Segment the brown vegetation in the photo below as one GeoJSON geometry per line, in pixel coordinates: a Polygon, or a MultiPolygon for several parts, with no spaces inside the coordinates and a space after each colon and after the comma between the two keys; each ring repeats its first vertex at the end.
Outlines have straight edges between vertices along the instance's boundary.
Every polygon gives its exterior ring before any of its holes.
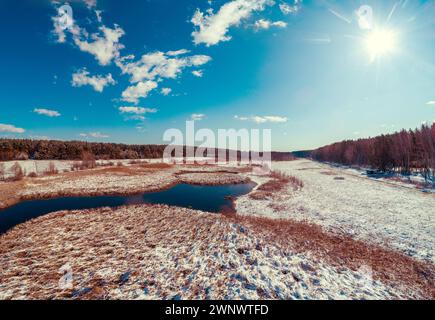
{"type": "Polygon", "coordinates": [[[348,267],[355,271],[364,266],[369,266],[373,271],[374,278],[395,286],[399,284],[406,284],[421,292],[430,299],[435,299],[435,267],[432,263],[418,261],[411,258],[402,253],[387,249],[351,238],[350,236],[333,234],[326,232],[320,226],[291,220],[270,219],[258,217],[242,216],[234,216],[234,221],[243,225],[266,238],[266,242],[274,243],[281,246],[285,246],[294,251],[300,252],[311,251],[317,254],[320,258],[325,259],[337,267],[348,267]]]}
{"type": "Polygon", "coordinates": [[[4,180],[5,178],[5,167],[4,163],[0,163],[0,181],[4,180]]]}
{"type": "Polygon", "coordinates": [[[24,177],[24,172],[21,166],[17,161],[11,168],[12,176],[10,179],[12,181],[18,181],[23,179],[24,177]]]}
{"type": "Polygon", "coordinates": [[[232,216],[226,217],[180,208],[157,205],[151,206],[147,205],[56,213],[35,219],[17,227],[0,238],[0,281],[4,298],[53,299],[171,299],[175,294],[184,299],[222,299],[225,295],[237,300],[250,293],[249,298],[288,299],[297,287],[311,294],[308,298],[326,298],[331,297],[323,290],[343,290],[348,298],[370,297],[371,293],[361,292],[347,277],[333,285],[312,286],[309,280],[323,281],[325,266],[334,272],[328,275],[343,279],[340,274],[349,274],[349,268],[356,271],[362,266],[369,266],[373,271],[373,278],[389,285],[383,293],[383,298],[434,298],[434,268],[431,264],[416,261],[403,255],[345,237],[326,233],[320,227],[300,222],[273,220],[262,218],[232,216]],[[74,278],[73,289],[59,289],[60,268],[68,262],[71,266],[74,278]],[[279,291],[270,282],[284,282],[279,291]],[[266,272],[258,266],[267,266],[266,272]],[[249,283],[254,289],[245,289],[249,283]],[[303,282],[305,289],[298,285],[303,282]]]}
{"type": "Polygon", "coordinates": [[[424,177],[428,180],[433,179],[435,174],[435,122],[431,126],[423,125],[418,129],[406,131],[407,130],[388,135],[383,135],[367,139],[362,139],[355,141],[344,141],[320,148],[312,152],[311,156],[317,160],[338,163],[348,165],[368,166],[382,171],[395,172],[399,172],[405,174],[409,174],[414,171],[421,172],[424,177]]]}
{"type": "Polygon", "coordinates": [[[164,163],[150,163],[144,162],[140,164],[140,166],[141,168],[152,169],[156,170],[161,169],[168,169],[173,167],[173,165],[164,163]]]}
{"type": "Polygon", "coordinates": [[[92,169],[96,167],[96,160],[94,154],[93,154],[90,152],[84,151],[82,154],[81,158],[82,160],[80,169],[92,169]]]}
{"type": "Polygon", "coordinates": [[[53,175],[58,174],[58,171],[55,164],[53,163],[55,162],[49,162],[47,170],[44,173],[47,175],[53,175]]]}
{"type": "Polygon", "coordinates": [[[295,177],[281,172],[275,171],[271,171],[270,176],[271,180],[263,184],[257,188],[255,192],[253,192],[249,195],[251,199],[256,200],[261,200],[273,198],[279,195],[280,191],[282,193],[287,187],[288,185],[292,185],[294,192],[303,188],[303,182],[295,177]]]}

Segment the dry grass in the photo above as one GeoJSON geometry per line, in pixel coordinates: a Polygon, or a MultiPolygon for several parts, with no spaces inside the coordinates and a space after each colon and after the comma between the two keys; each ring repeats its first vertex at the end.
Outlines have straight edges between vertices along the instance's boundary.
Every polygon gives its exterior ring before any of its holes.
{"type": "Polygon", "coordinates": [[[141,163],[140,166],[141,168],[157,170],[164,169],[169,169],[174,167],[174,165],[165,163],[141,163]]]}
{"type": "Polygon", "coordinates": [[[186,209],[155,205],[54,213],[18,226],[0,238],[0,294],[5,298],[48,299],[134,299],[138,298],[169,299],[176,294],[185,299],[222,299],[226,296],[235,299],[246,298],[289,299],[296,289],[303,290],[312,298],[328,298],[327,290],[344,290],[349,298],[364,298],[366,294],[349,282],[352,278],[345,277],[344,281],[333,284],[325,283],[319,287],[311,285],[311,280],[315,279],[324,282],[325,268],[324,260],[328,260],[329,279],[338,279],[349,272],[348,266],[356,271],[361,265],[369,265],[373,270],[375,278],[391,284],[388,290],[383,289],[383,298],[434,298],[433,265],[417,262],[403,255],[340,236],[325,233],[320,227],[300,222],[284,221],[229,215],[225,217],[186,209]],[[74,279],[74,288],[61,290],[58,285],[60,267],[67,263],[71,263],[74,279]],[[245,288],[247,284],[255,285],[253,291],[245,288]],[[298,286],[302,282],[306,287],[298,286]]]}
{"type": "Polygon", "coordinates": [[[281,172],[276,171],[272,171],[269,176],[270,176],[271,180],[263,184],[257,188],[257,190],[249,195],[251,199],[256,200],[264,200],[273,198],[277,196],[281,193],[286,191],[288,184],[292,186],[294,191],[297,191],[303,188],[303,182],[295,177],[290,175],[285,174],[281,172]]]}
{"type": "Polygon", "coordinates": [[[24,179],[20,181],[0,182],[0,208],[4,208],[13,205],[19,201],[20,201],[20,199],[19,192],[23,190],[25,188],[25,184],[24,179]]]}
{"type": "Polygon", "coordinates": [[[353,239],[348,236],[337,235],[325,232],[320,226],[303,222],[298,222],[291,220],[282,220],[245,216],[236,216],[231,218],[237,223],[242,224],[256,233],[264,236],[266,241],[299,252],[312,251],[320,258],[325,260],[337,267],[348,267],[353,270],[357,270],[363,266],[369,266],[373,271],[374,278],[394,286],[405,284],[418,291],[428,298],[435,299],[435,266],[430,263],[415,260],[401,253],[353,239]]]}

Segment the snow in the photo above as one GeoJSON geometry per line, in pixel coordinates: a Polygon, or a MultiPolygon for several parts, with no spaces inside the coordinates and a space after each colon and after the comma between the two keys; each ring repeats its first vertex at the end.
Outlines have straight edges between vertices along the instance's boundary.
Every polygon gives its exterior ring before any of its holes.
{"type": "MultiPolygon", "coordinates": [[[[279,203],[287,208],[282,211],[273,210],[270,206],[274,200],[262,200],[254,201],[247,195],[240,198],[236,201],[236,208],[239,215],[255,215],[273,218],[293,219],[299,221],[308,221],[322,226],[330,231],[347,234],[359,239],[398,250],[414,258],[435,262],[435,197],[413,188],[408,188],[380,180],[369,179],[358,172],[306,160],[299,160],[290,162],[273,162],[273,169],[292,175],[303,181],[304,187],[300,190],[295,192],[290,186],[280,198],[279,203]]],[[[257,182],[260,178],[251,175],[251,179],[257,182]]]]}
{"type": "Polygon", "coordinates": [[[19,226],[0,238],[0,299],[45,299],[50,298],[77,299],[170,299],[176,296],[183,299],[373,299],[422,297],[417,291],[398,286],[392,287],[371,278],[370,273],[362,269],[354,271],[344,266],[337,268],[314,256],[309,252],[297,252],[268,240],[266,232],[254,232],[243,226],[219,215],[179,208],[156,205],[144,205],[117,208],[54,213],[19,226]],[[67,263],[72,267],[73,289],[59,289],[60,268],[67,263]]]}
{"type": "MultiPolygon", "coordinates": [[[[87,299],[169,299],[175,297],[186,299],[367,299],[425,298],[434,296],[432,281],[435,243],[434,196],[402,185],[367,178],[359,172],[304,160],[287,162],[273,162],[273,169],[295,176],[305,184],[299,191],[289,185],[266,200],[254,200],[248,195],[236,199],[237,216],[225,216],[163,205],[148,205],[53,213],[19,225],[0,238],[0,299],[44,299],[48,298],[87,299]],[[71,264],[74,274],[74,289],[62,290],[58,288],[59,270],[66,263],[71,264]],[[374,258],[372,244],[399,251],[415,259],[399,257],[396,252],[381,251],[374,258]],[[348,252],[334,251],[336,243],[350,243],[348,252]],[[271,218],[263,225],[256,216],[271,218]],[[359,263],[370,264],[376,274],[372,277],[370,268],[359,263]],[[363,242],[353,243],[344,234],[363,242]],[[388,274],[393,279],[389,282],[381,276],[388,274]],[[366,252],[363,258],[354,252],[366,252]],[[405,283],[407,274],[413,279],[405,283]],[[286,223],[296,224],[287,229],[286,223]],[[336,239],[327,234],[339,235],[336,239]],[[305,227],[311,222],[315,227],[305,227]],[[294,221],[304,222],[298,225],[294,221]]],[[[245,168],[180,165],[153,169],[138,165],[118,168],[110,167],[23,180],[20,195],[24,198],[42,198],[65,194],[107,194],[157,190],[180,182],[213,184],[245,181],[248,177],[260,186],[271,179],[257,170],[251,172],[245,168]]]]}

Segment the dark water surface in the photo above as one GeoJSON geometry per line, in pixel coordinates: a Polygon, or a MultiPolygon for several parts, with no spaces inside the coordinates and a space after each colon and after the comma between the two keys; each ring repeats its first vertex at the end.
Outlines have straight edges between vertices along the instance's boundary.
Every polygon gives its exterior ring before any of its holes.
{"type": "Polygon", "coordinates": [[[97,208],[104,207],[115,207],[123,205],[140,204],[163,204],[188,208],[217,213],[224,207],[231,207],[232,203],[227,197],[237,197],[248,193],[255,187],[254,183],[242,184],[216,186],[200,186],[185,184],[179,184],[169,189],[163,191],[123,196],[91,196],[67,197],[45,200],[36,200],[23,202],[11,207],[0,211],[0,233],[3,233],[16,225],[51,212],[66,210],[76,210],[97,208]]]}

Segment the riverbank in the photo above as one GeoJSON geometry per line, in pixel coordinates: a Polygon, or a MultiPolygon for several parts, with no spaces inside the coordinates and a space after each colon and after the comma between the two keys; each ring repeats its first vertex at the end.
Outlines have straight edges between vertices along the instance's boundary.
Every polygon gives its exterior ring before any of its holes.
{"type": "Polygon", "coordinates": [[[0,210],[26,200],[48,199],[71,196],[129,195],[147,192],[152,192],[164,190],[179,183],[183,183],[203,185],[218,185],[244,183],[248,182],[248,178],[237,173],[249,171],[250,167],[212,166],[182,165],[168,165],[161,163],[142,163],[119,166],[103,167],[81,171],[68,172],[32,178],[27,177],[20,181],[0,182],[0,210]]]}

